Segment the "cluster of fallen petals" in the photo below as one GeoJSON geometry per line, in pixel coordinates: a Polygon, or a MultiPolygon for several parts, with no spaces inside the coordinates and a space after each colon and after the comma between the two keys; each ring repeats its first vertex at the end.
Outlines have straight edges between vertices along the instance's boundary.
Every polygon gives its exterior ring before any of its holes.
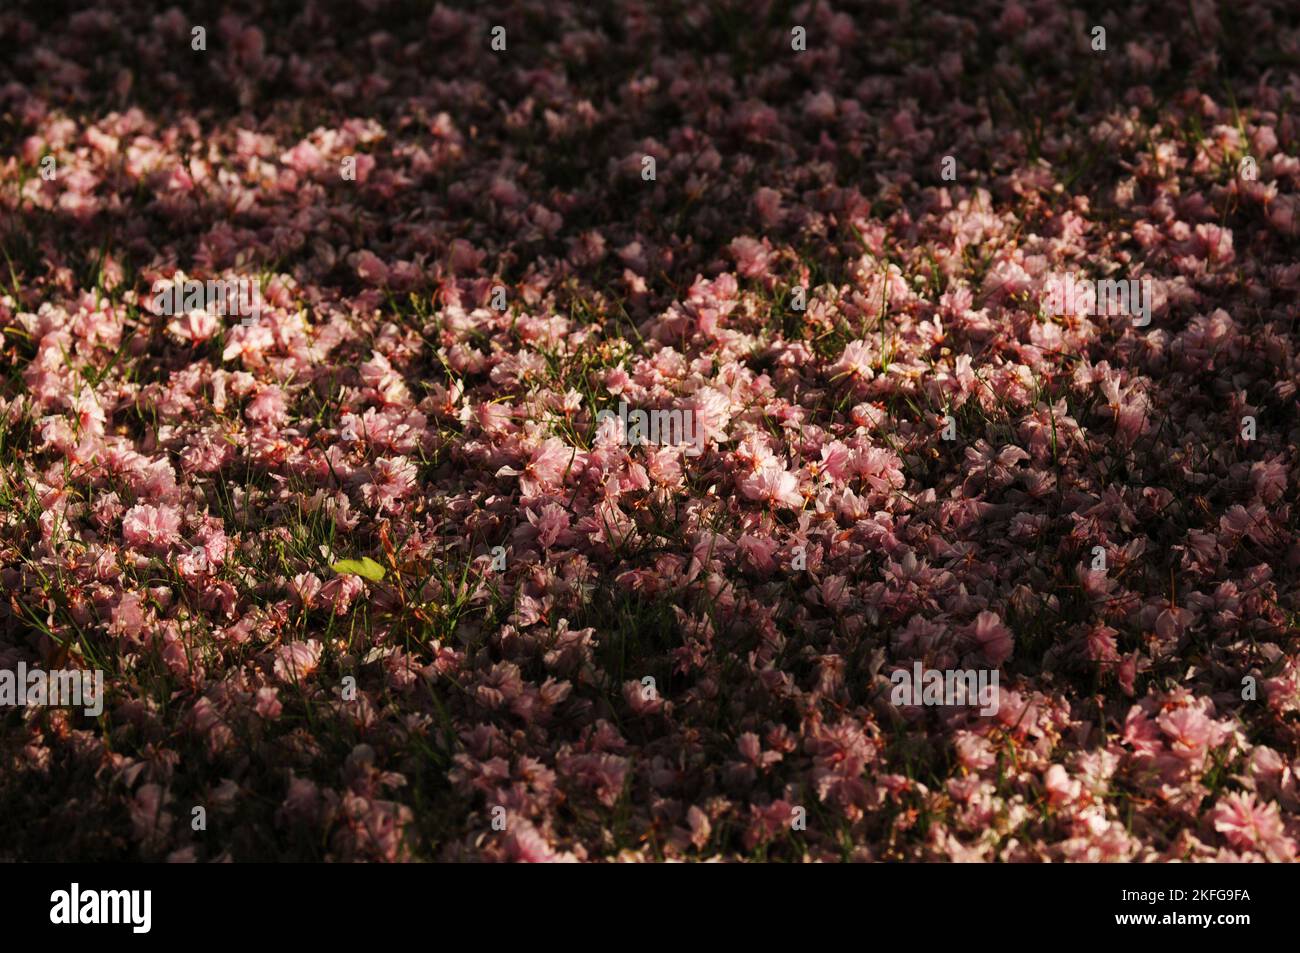
{"type": "Polygon", "coordinates": [[[1300,546],[1297,532],[1300,238],[1300,12],[1291,0],[1115,3],[1097,22],[1058,0],[863,3],[324,0],[185,4],[8,3],[0,13],[0,592],[0,665],[104,671],[104,714],[40,705],[0,709],[0,859],[612,861],[616,860],[1293,861],[1300,838],[1300,546]],[[915,665],[997,671],[999,707],[894,705],[890,675],[915,665]],[[1145,282],[1152,318],[1045,310],[1046,285],[1056,275],[1145,282]],[[153,291],[188,281],[257,281],[261,311],[249,320],[203,308],[158,314],[153,291]],[[638,444],[599,412],[620,405],[689,414],[702,445],[638,444]]]}

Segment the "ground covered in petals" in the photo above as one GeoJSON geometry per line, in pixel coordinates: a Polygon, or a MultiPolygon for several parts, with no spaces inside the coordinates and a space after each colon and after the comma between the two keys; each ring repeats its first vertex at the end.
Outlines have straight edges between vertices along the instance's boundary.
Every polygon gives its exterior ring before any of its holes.
{"type": "Polygon", "coordinates": [[[1300,12],[1292,0],[1123,2],[1095,20],[1054,0],[949,3],[630,0],[450,4],[392,0],[164,4],[46,0],[0,8],[0,670],[102,670],[103,713],[29,703],[0,709],[0,858],[118,860],[1295,860],[1300,837],[1300,538],[1297,534],[1300,12]],[[898,703],[896,672],[996,673],[997,705],[898,703]],[[1139,283],[1149,293],[1147,321],[1082,302],[1048,307],[1050,280],[1139,283]],[[261,305],[252,317],[158,301],[156,289],[252,281],[261,305]],[[678,411],[698,427],[698,445],[630,441],[618,407],[678,411]]]}

